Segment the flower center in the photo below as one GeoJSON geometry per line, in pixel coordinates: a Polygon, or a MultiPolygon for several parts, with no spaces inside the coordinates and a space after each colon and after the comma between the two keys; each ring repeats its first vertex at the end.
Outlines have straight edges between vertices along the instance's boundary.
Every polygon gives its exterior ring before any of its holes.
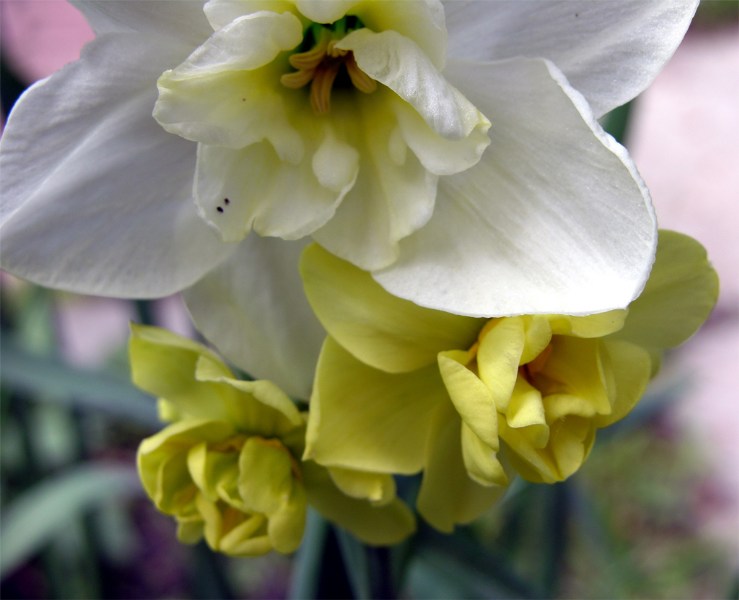
{"type": "Polygon", "coordinates": [[[346,86],[347,77],[341,78],[342,67],[348,77],[349,84],[363,93],[371,93],[378,87],[375,81],[359,68],[351,51],[339,48],[335,46],[347,33],[364,27],[360,20],[353,16],[347,16],[329,25],[314,23],[307,31],[301,48],[310,48],[291,55],[288,60],[290,64],[296,71],[282,75],[280,81],[286,87],[293,89],[300,89],[310,84],[310,101],[313,111],[319,115],[329,113],[331,92],[335,84],[346,86]]]}
{"type": "Polygon", "coordinates": [[[519,371],[524,378],[534,387],[540,388],[538,378],[539,373],[543,370],[553,350],[553,346],[550,342],[541,353],[533,360],[519,367],[519,371]]]}

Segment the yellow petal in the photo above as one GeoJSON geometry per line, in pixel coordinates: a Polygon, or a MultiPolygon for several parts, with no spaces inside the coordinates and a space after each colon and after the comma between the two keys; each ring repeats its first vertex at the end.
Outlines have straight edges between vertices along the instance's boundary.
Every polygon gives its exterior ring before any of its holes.
{"type": "Polygon", "coordinates": [[[436,365],[403,374],[390,374],[372,368],[360,362],[338,345],[332,338],[328,338],[323,347],[319,360],[308,423],[305,458],[310,458],[326,466],[347,468],[370,472],[412,474],[422,469],[431,418],[437,405],[449,402],[436,365]]]}
{"type": "Polygon", "coordinates": [[[329,476],[327,471],[311,461],[303,462],[305,481],[305,487],[309,503],[328,520],[348,530],[363,542],[373,545],[389,545],[399,543],[415,531],[415,518],[411,510],[400,500],[396,498],[387,504],[375,505],[367,501],[347,496],[338,489],[329,476]]]}
{"type": "Polygon", "coordinates": [[[491,507],[503,494],[506,488],[497,486],[488,487],[478,484],[469,477],[463,460],[461,446],[461,420],[450,403],[438,410],[433,425],[434,429],[427,448],[426,465],[417,502],[418,510],[425,520],[437,529],[444,532],[451,532],[456,525],[468,523],[476,519],[491,507]]]}
{"type": "Polygon", "coordinates": [[[486,327],[487,331],[480,343],[477,359],[479,375],[481,379],[491,391],[497,410],[502,412],[506,410],[514,387],[526,341],[524,325],[524,318],[519,317],[496,320],[486,327]]]}
{"type": "Polygon", "coordinates": [[[352,354],[366,364],[391,373],[406,372],[435,363],[437,353],[444,350],[468,348],[474,341],[483,321],[424,308],[391,295],[376,283],[369,274],[336,257],[314,244],[305,250],[301,263],[301,270],[307,296],[317,316],[332,337],[352,354]]]}
{"type": "Polygon", "coordinates": [[[677,346],[690,337],[708,317],[717,299],[719,286],[717,274],[708,261],[705,250],[697,241],[685,235],[670,231],[660,230],[656,259],[650,277],[643,292],[629,307],[629,313],[623,329],[612,336],[632,342],[647,348],[665,349],[677,346]]]}
{"type": "Polygon", "coordinates": [[[497,456],[497,449],[492,448],[481,440],[474,431],[463,422],[461,426],[461,443],[463,460],[467,473],[472,480],[485,487],[496,486],[505,486],[508,482],[507,476],[497,456]]]}
{"type": "Polygon", "coordinates": [[[450,353],[443,352],[438,355],[439,370],[445,386],[454,405],[462,420],[475,434],[485,444],[493,450],[498,450],[497,414],[495,402],[489,388],[471,371],[465,366],[453,359],[450,353]]]}
{"type": "Polygon", "coordinates": [[[650,353],[645,349],[637,345],[622,341],[609,339],[603,342],[604,363],[608,365],[610,376],[607,380],[612,404],[612,414],[596,417],[596,423],[599,428],[605,427],[621,419],[627,415],[643,395],[645,391],[651,376],[651,362],[650,353]]]}
{"type": "Polygon", "coordinates": [[[330,476],[336,486],[346,495],[356,498],[368,500],[377,506],[389,503],[395,498],[396,490],[395,480],[390,474],[371,473],[334,467],[328,469],[330,476]]]}

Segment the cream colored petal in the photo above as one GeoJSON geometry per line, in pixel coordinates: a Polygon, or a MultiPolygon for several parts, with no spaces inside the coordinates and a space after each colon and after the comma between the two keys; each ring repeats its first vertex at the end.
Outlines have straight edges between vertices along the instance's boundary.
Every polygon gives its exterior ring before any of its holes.
{"type": "MultiPolygon", "coordinates": [[[[310,160],[304,159],[294,164],[281,159],[268,142],[264,141],[239,150],[213,146],[199,145],[195,183],[196,202],[202,217],[218,230],[225,241],[240,241],[253,229],[258,235],[295,239],[308,235],[330,220],[344,195],[353,184],[351,176],[345,183],[345,187],[335,191],[323,186],[317,177],[310,160]]],[[[338,175],[330,184],[338,186],[338,175]]]]}
{"type": "Polygon", "coordinates": [[[437,175],[452,175],[463,171],[477,164],[484,151],[490,143],[490,139],[488,135],[489,123],[476,128],[466,137],[462,139],[449,139],[440,135],[425,122],[422,117],[411,105],[403,102],[395,102],[394,107],[400,129],[405,141],[426,169],[437,175]]]}
{"type": "Polygon", "coordinates": [[[364,28],[351,33],[339,42],[336,47],[352,51],[359,67],[372,78],[387,86],[416,109],[430,127],[443,137],[454,140],[466,138],[475,130],[487,131],[491,123],[461,93],[448,82],[422,50],[411,40],[395,31],[388,30],[376,33],[364,28]]]}
{"type": "Polygon", "coordinates": [[[296,16],[288,12],[280,14],[266,11],[262,11],[237,18],[216,31],[207,41],[200,46],[180,65],[164,74],[167,79],[180,80],[187,78],[214,74],[227,71],[254,70],[271,62],[282,52],[293,48],[301,42],[303,35],[302,24],[296,16]]]}
{"type": "Polygon", "coordinates": [[[439,0],[406,0],[399,2],[363,2],[352,12],[357,14],[368,29],[377,32],[388,30],[393,30],[412,40],[421,48],[438,70],[443,70],[447,56],[447,34],[444,7],[439,0]]]}
{"type": "Polygon", "coordinates": [[[370,95],[355,93],[346,98],[335,92],[332,98],[331,119],[346,141],[360,153],[360,168],[355,184],[345,197],[331,220],[314,234],[314,239],[335,254],[365,269],[375,269],[388,265],[397,259],[399,241],[425,225],[431,217],[435,204],[438,177],[427,170],[412,152],[405,152],[405,142],[399,138],[397,119],[394,113],[393,104],[401,101],[388,90],[380,88],[370,95]]]}

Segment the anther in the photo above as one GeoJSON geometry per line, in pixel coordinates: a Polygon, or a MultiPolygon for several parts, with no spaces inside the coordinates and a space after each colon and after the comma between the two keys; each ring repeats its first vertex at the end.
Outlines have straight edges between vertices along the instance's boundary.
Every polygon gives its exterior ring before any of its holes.
{"type": "Polygon", "coordinates": [[[333,84],[339,72],[341,62],[332,62],[326,65],[322,65],[316,72],[311,88],[310,100],[313,110],[318,114],[325,114],[329,112],[330,108],[330,97],[333,84]]]}

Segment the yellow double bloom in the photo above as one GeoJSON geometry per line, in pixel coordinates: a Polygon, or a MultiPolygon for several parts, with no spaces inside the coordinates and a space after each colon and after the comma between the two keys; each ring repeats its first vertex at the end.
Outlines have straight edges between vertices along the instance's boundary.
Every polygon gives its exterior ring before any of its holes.
{"type": "Polygon", "coordinates": [[[662,231],[656,262],[644,292],[628,309],[586,316],[526,315],[484,319],[465,317],[424,308],[386,293],[368,274],[314,246],[306,250],[301,263],[305,289],[313,309],[329,334],[319,359],[308,427],[306,456],[328,466],[380,473],[425,473],[418,501],[419,512],[435,527],[447,531],[480,515],[504,490],[512,471],[533,482],[559,482],[576,472],[594,445],[596,431],[623,418],[635,406],[658,367],[663,351],[684,341],[705,321],[717,298],[718,280],[701,246],[689,237],[662,231]]]}

